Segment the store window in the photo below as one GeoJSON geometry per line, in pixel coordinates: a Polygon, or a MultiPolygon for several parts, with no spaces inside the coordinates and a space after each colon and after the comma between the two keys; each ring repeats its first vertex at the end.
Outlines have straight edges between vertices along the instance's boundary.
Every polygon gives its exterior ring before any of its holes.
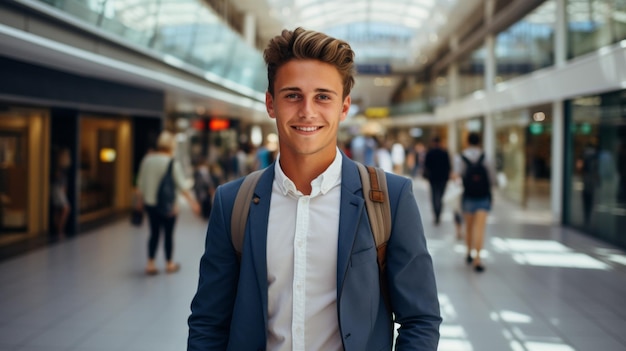
{"type": "Polygon", "coordinates": [[[537,210],[544,209],[548,213],[550,209],[550,195],[552,135],[551,105],[541,105],[525,109],[508,111],[494,115],[494,124],[496,135],[496,162],[501,192],[508,199],[523,206],[537,210]]]}
{"type": "Polygon", "coordinates": [[[41,233],[46,229],[46,221],[43,214],[48,206],[48,175],[46,167],[46,158],[41,156],[46,146],[47,116],[43,111],[3,107],[0,111],[0,245],[10,244],[41,233]]]}
{"type": "Polygon", "coordinates": [[[498,174],[501,179],[501,194],[508,199],[521,205],[525,203],[525,189],[526,157],[525,153],[526,143],[526,135],[525,130],[529,122],[529,117],[527,112],[519,110],[496,114],[494,117],[494,124],[496,136],[496,155],[498,174]]]}
{"type": "Polygon", "coordinates": [[[95,214],[113,211],[116,192],[116,180],[119,151],[117,147],[118,124],[115,120],[92,118],[81,118],[79,161],[79,213],[80,219],[93,218],[95,214]]]}
{"type": "Polygon", "coordinates": [[[626,0],[567,0],[568,49],[568,57],[571,58],[585,54],[626,39],[626,23],[624,20],[626,13],[626,0]]]}
{"type": "Polygon", "coordinates": [[[552,0],[545,2],[521,20],[497,35],[495,44],[496,72],[495,84],[523,75],[554,64],[554,25],[556,21],[556,3],[552,0]]]}
{"type": "Polygon", "coordinates": [[[7,231],[12,232],[26,232],[27,208],[27,177],[28,167],[27,144],[28,126],[22,123],[1,123],[4,122],[10,122],[3,118],[0,123],[0,225],[3,232],[7,231]]]}
{"type": "Polygon", "coordinates": [[[626,247],[626,236],[623,229],[626,224],[626,91],[578,98],[567,103],[569,108],[566,144],[567,160],[565,171],[566,177],[564,219],[565,223],[622,247],[626,247]]]}

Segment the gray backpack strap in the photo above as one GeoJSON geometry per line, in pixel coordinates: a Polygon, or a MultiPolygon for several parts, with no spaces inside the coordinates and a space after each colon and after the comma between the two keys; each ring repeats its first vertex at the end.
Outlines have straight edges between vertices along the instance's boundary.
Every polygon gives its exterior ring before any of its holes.
{"type": "Polygon", "coordinates": [[[251,173],[245,177],[237,193],[233,207],[231,218],[231,239],[236,252],[239,258],[241,258],[245,229],[251,201],[257,184],[264,170],[262,169],[251,173]]]}
{"type": "Polygon", "coordinates": [[[391,210],[385,172],[381,168],[368,166],[357,163],[359,169],[366,208],[376,247],[377,253],[377,262],[379,270],[379,281],[381,294],[389,313],[393,316],[389,292],[387,283],[386,264],[386,253],[387,243],[391,234],[391,210]]]}
{"type": "Polygon", "coordinates": [[[391,233],[391,212],[389,202],[389,198],[385,173],[381,168],[366,166],[357,162],[361,178],[366,207],[377,248],[382,245],[386,245],[391,233]]]}

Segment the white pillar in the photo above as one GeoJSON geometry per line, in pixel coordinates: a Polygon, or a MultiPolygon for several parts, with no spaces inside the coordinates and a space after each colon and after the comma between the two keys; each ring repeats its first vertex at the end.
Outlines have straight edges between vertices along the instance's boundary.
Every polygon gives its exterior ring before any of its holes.
{"type": "Polygon", "coordinates": [[[447,139],[447,147],[449,152],[451,156],[460,152],[457,137],[458,130],[457,129],[457,121],[455,120],[451,120],[453,121],[448,122],[447,127],[448,138],[447,139]]]}
{"type": "Polygon", "coordinates": [[[486,156],[491,162],[495,162],[495,151],[496,145],[495,130],[493,113],[487,113],[484,117],[483,142],[483,148],[486,156]]]}
{"type": "Polygon", "coordinates": [[[488,92],[492,91],[495,84],[496,70],[495,45],[495,37],[492,35],[488,35],[485,41],[486,58],[485,61],[485,71],[484,75],[485,83],[485,90],[488,92]]]}
{"type": "Polygon", "coordinates": [[[552,137],[551,160],[551,178],[550,183],[551,209],[553,221],[560,225],[562,218],[563,201],[564,163],[564,154],[565,120],[563,101],[554,101],[552,105],[552,137]]]}
{"type": "MultiPolygon", "coordinates": [[[[485,39],[485,53],[486,51],[484,66],[485,64],[484,83],[485,91],[488,92],[493,91],[495,81],[496,71],[495,44],[495,38],[494,34],[489,34],[485,39]]],[[[494,120],[493,112],[488,111],[484,117],[483,147],[486,156],[495,163],[495,152],[496,144],[494,120]]],[[[491,23],[495,12],[495,0],[487,0],[485,3],[485,17],[487,23],[491,23]]]]}
{"type": "Polygon", "coordinates": [[[554,32],[555,30],[554,43],[554,58],[556,67],[562,67],[566,63],[567,59],[567,28],[566,5],[566,0],[556,0],[556,18],[554,32]]]}
{"type": "MultiPolygon", "coordinates": [[[[552,132],[550,193],[551,205],[552,219],[554,223],[560,224],[562,220],[563,210],[564,155],[565,125],[565,118],[563,105],[563,101],[554,101],[552,104],[552,132]]],[[[560,67],[564,66],[567,60],[567,29],[566,0],[555,0],[556,6],[556,13],[554,47],[554,55],[555,67],[560,67]]]]}
{"type": "MultiPolygon", "coordinates": [[[[448,73],[448,90],[449,99],[451,102],[459,99],[460,93],[459,65],[456,61],[449,66],[448,73]]],[[[448,122],[447,128],[448,130],[448,142],[447,146],[449,151],[452,153],[458,153],[460,145],[458,145],[457,134],[458,134],[457,125],[458,118],[455,118],[448,122]]],[[[459,46],[459,40],[457,35],[453,35],[450,40],[450,48],[452,52],[456,51],[459,46]]]]}
{"type": "MultiPolygon", "coordinates": [[[[484,76],[485,82],[484,86],[486,91],[488,92],[492,91],[494,86],[496,73],[495,45],[495,38],[494,34],[488,34],[485,40],[485,46],[486,56],[484,64],[485,66],[484,76]]],[[[487,24],[492,22],[495,10],[495,0],[487,0],[485,3],[485,16],[487,24]]]]}
{"type": "Polygon", "coordinates": [[[250,12],[246,12],[244,16],[243,25],[243,31],[242,29],[244,39],[250,46],[255,47],[256,45],[256,18],[254,14],[250,12]]]}

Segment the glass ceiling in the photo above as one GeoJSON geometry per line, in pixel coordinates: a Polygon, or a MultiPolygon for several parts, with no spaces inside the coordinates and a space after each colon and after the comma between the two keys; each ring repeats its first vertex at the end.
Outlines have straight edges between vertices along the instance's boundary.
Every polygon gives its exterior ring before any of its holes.
{"type": "Polygon", "coordinates": [[[293,0],[267,0],[272,10],[271,15],[286,28],[303,27],[307,29],[317,30],[348,41],[356,52],[357,64],[374,65],[387,65],[392,70],[401,70],[419,63],[425,47],[437,42],[439,29],[446,24],[450,11],[459,0],[293,0]]]}

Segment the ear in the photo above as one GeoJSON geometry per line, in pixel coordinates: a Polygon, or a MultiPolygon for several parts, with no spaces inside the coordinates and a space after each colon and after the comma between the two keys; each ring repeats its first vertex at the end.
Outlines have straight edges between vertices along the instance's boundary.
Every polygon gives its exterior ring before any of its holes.
{"type": "Polygon", "coordinates": [[[265,101],[266,109],[270,118],[274,119],[276,118],[275,113],[273,98],[269,91],[266,91],[265,97],[265,101]]]}
{"type": "Polygon", "coordinates": [[[347,116],[347,114],[351,105],[351,97],[349,94],[344,100],[342,105],[342,109],[340,121],[344,121],[347,116]]]}

